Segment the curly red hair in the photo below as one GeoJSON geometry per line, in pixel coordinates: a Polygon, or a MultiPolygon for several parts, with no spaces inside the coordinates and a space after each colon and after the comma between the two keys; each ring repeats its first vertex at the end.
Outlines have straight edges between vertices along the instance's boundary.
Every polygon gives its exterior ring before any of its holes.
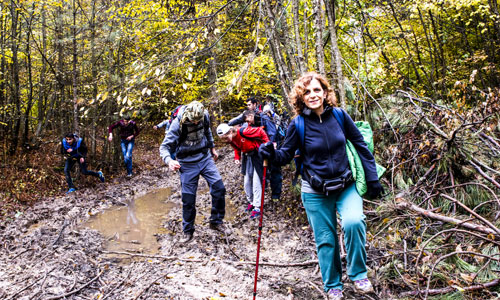
{"type": "Polygon", "coordinates": [[[290,97],[290,104],[294,107],[296,115],[298,115],[302,113],[305,107],[305,104],[303,98],[306,88],[310,83],[314,79],[318,80],[326,94],[326,96],[323,103],[332,106],[337,106],[337,100],[334,92],[327,80],[324,76],[315,72],[307,72],[297,79],[292,90],[290,97]]]}

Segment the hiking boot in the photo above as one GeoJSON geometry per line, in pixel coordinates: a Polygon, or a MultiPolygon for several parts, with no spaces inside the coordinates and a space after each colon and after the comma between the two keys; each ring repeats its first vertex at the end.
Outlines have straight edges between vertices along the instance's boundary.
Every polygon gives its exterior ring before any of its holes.
{"type": "Polygon", "coordinates": [[[222,223],[210,223],[209,228],[213,230],[218,231],[225,234],[230,234],[230,230],[226,228],[224,224],[222,223]]]}
{"type": "Polygon", "coordinates": [[[98,171],[100,172],[96,172],[98,173],[98,178],[99,176],[100,181],[104,183],[105,182],[105,178],[102,172],[103,171],[98,171]]]}
{"type": "Polygon", "coordinates": [[[328,299],[331,300],[339,300],[343,299],[343,294],[342,290],[338,289],[330,289],[327,293],[328,299]]]}
{"type": "Polygon", "coordinates": [[[373,286],[368,278],[367,278],[355,281],[354,282],[354,286],[356,291],[361,294],[365,294],[374,292],[373,286]]]}
{"type": "Polygon", "coordinates": [[[255,209],[253,210],[252,211],[252,212],[250,216],[250,219],[255,219],[259,217],[260,217],[261,213],[260,214],[260,210],[255,209]]]}
{"type": "Polygon", "coordinates": [[[245,212],[252,212],[252,211],[254,208],[255,207],[251,204],[248,204],[247,209],[246,207],[245,212]]]}
{"type": "Polygon", "coordinates": [[[183,243],[187,243],[191,241],[193,237],[193,233],[189,232],[184,232],[180,242],[183,243]]]}
{"type": "Polygon", "coordinates": [[[68,194],[69,194],[76,191],[76,189],[75,188],[71,188],[65,193],[68,194]]]}
{"type": "Polygon", "coordinates": [[[133,174],[131,173],[129,173],[126,175],[127,179],[128,179],[132,178],[133,174]]]}

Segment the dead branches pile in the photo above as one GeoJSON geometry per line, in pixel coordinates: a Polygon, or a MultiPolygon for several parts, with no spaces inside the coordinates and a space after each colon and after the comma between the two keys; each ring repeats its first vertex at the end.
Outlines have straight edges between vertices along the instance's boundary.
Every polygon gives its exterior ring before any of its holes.
{"type": "Polygon", "coordinates": [[[388,117],[379,130],[381,139],[377,144],[377,151],[381,152],[388,170],[385,178],[396,201],[379,205],[376,219],[370,220],[372,228],[369,239],[376,248],[386,248],[389,253],[376,259],[385,278],[381,278],[391,290],[404,289],[399,296],[413,298],[417,296],[425,299],[436,294],[451,294],[454,299],[460,298],[461,293],[474,293],[474,299],[491,298],[491,288],[500,282],[500,228],[498,219],[500,215],[500,200],[498,196],[500,189],[500,108],[498,91],[482,94],[484,100],[473,108],[456,104],[452,107],[434,103],[411,92],[400,91],[385,101],[388,117]]]}

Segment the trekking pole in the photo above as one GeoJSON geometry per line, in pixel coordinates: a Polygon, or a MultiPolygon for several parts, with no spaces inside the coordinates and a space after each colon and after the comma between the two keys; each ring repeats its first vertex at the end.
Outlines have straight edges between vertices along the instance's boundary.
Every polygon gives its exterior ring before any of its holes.
{"type": "Polygon", "coordinates": [[[265,181],[268,162],[267,159],[264,159],[263,166],[262,192],[261,199],[261,203],[260,212],[261,212],[259,221],[258,242],[257,246],[256,265],[255,276],[254,285],[253,300],[257,299],[256,298],[257,290],[257,284],[258,272],[259,262],[260,246],[262,231],[263,213],[264,201],[265,185],[266,181],[265,181]]]}

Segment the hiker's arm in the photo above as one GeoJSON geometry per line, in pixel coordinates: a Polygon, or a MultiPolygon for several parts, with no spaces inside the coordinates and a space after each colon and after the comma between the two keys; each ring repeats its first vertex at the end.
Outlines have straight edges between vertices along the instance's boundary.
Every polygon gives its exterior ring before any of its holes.
{"type": "Polygon", "coordinates": [[[177,147],[180,134],[180,129],[179,120],[176,118],[172,123],[159,149],[162,160],[168,165],[171,160],[172,160],[171,155],[171,154],[173,150],[174,152],[177,147]]]}
{"type": "Polygon", "coordinates": [[[245,123],[245,119],[243,114],[241,114],[236,117],[230,120],[228,123],[229,126],[233,126],[245,123]]]}
{"type": "Polygon", "coordinates": [[[120,121],[118,121],[114,123],[108,127],[108,140],[111,142],[113,138],[113,134],[112,133],[113,129],[117,127],[120,123],[120,121]]]}
{"type": "Polygon", "coordinates": [[[290,122],[290,125],[288,127],[286,136],[282,146],[279,150],[275,150],[275,156],[274,163],[281,165],[284,165],[290,162],[294,158],[295,152],[299,147],[300,143],[300,138],[295,126],[295,122],[290,122]]]}
{"type": "Polygon", "coordinates": [[[373,155],[370,151],[361,133],[354,122],[351,118],[346,112],[342,111],[344,115],[344,126],[346,138],[354,145],[361,160],[365,173],[365,177],[366,181],[378,181],[378,176],[376,170],[375,160],[373,155]]]}
{"type": "Polygon", "coordinates": [[[165,120],[156,125],[155,126],[155,127],[160,128],[164,127],[165,126],[166,126],[169,121],[168,119],[165,120]]]}

